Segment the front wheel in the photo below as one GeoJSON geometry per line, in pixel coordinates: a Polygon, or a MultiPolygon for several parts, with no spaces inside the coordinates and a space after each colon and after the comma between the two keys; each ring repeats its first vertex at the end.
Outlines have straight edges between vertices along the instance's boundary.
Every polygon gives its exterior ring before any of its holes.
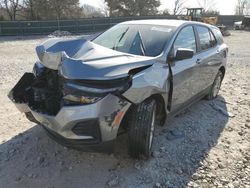
{"type": "Polygon", "coordinates": [[[130,156],[134,158],[139,158],[141,155],[147,158],[151,155],[151,150],[154,134],[156,118],[156,102],[154,99],[150,99],[145,101],[138,105],[133,108],[129,119],[129,134],[128,132],[129,140],[128,138],[129,144],[129,148],[130,156]]]}
{"type": "Polygon", "coordinates": [[[211,89],[209,93],[206,98],[209,100],[211,100],[217,97],[218,94],[220,89],[223,78],[223,74],[220,70],[218,73],[219,74],[217,74],[211,89]]]}

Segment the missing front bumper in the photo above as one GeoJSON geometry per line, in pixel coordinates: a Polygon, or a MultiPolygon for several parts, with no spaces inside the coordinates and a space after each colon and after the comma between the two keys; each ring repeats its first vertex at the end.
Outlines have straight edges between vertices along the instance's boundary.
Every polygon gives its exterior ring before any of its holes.
{"type": "Polygon", "coordinates": [[[68,140],[82,140],[83,142],[89,140],[93,141],[93,143],[98,144],[103,142],[107,142],[115,139],[120,125],[123,118],[131,104],[127,101],[117,96],[112,94],[108,94],[103,98],[97,102],[92,104],[85,105],[69,106],[64,106],[62,105],[56,114],[51,114],[47,113],[40,109],[34,108],[34,97],[31,89],[30,88],[35,78],[32,73],[25,73],[24,75],[13,89],[9,92],[9,97],[15,104],[19,110],[27,115],[29,120],[36,123],[41,124],[48,130],[52,131],[61,136],[62,139],[68,140]],[[92,120],[97,121],[92,125],[84,123],[92,120]]]}

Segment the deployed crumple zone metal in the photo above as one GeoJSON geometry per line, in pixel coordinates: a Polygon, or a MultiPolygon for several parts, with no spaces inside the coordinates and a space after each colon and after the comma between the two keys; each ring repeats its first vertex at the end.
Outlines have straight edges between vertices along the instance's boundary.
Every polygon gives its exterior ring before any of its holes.
{"type": "Polygon", "coordinates": [[[42,125],[52,138],[67,146],[84,149],[112,149],[113,143],[119,132],[128,132],[129,149],[131,157],[150,156],[153,137],[156,124],[164,125],[166,117],[172,116],[190,104],[206,96],[209,100],[215,98],[219,91],[225,72],[228,49],[224,43],[219,28],[201,23],[172,20],[140,20],[121,23],[89,40],[83,38],[71,39],[53,38],[37,46],[36,50],[39,61],[34,64],[33,73],[25,73],[16,85],[9,93],[9,97],[15,104],[20,111],[25,113],[27,118],[31,121],[42,125]]]}

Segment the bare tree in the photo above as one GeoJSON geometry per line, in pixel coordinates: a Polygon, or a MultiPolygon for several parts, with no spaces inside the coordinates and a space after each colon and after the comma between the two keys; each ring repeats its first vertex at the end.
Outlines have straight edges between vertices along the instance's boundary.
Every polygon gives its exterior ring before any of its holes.
{"type": "Polygon", "coordinates": [[[215,9],[213,8],[217,5],[216,4],[215,0],[198,0],[198,3],[200,7],[204,8],[205,12],[209,10],[215,9]]]}
{"type": "Polygon", "coordinates": [[[25,15],[25,18],[28,19],[35,20],[37,17],[36,11],[37,12],[35,4],[37,2],[34,0],[23,0],[23,6],[22,4],[23,11],[25,15]]]}
{"type": "Polygon", "coordinates": [[[248,1],[245,11],[245,15],[250,15],[250,1],[248,0],[248,1]]]}
{"type": "Polygon", "coordinates": [[[237,0],[237,3],[235,9],[235,14],[238,15],[244,15],[249,13],[250,8],[250,4],[248,0],[237,0]]]}
{"type": "Polygon", "coordinates": [[[6,11],[11,21],[12,20],[16,20],[17,10],[18,12],[19,6],[19,0],[3,0],[3,7],[6,11]]]}
{"type": "Polygon", "coordinates": [[[99,7],[101,7],[100,10],[102,14],[106,17],[110,16],[109,15],[109,8],[106,2],[104,1],[106,0],[101,0],[103,1],[99,2],[99,7]]]}
{"type": "Polygon", "coordinates": [[[173,15],[178,15],[182,14],[184,9],[184,5],[186,1],[187,0],[175,0],[174,3],[173,15]]]}

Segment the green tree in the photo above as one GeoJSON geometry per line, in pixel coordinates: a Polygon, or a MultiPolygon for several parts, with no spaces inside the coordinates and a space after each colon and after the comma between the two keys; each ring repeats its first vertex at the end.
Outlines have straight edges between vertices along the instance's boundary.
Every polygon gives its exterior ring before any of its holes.
{"type": "Polygon", "coordinates": [[[119,13],[118,12],[122,9],[122,5],[121,7],[119,0],[105,0],[106,5],[107,4],[109,11],[108,9],[109,13],[109,16],[119,16],[119,13]]]}
{"type": "Polygon", "coordinates": [[[160,0],[105,0],[109,8],[110,16],[138,16],[153,15],[157,14],[158,10],[157,9],[160,5],[160,0]]]}

